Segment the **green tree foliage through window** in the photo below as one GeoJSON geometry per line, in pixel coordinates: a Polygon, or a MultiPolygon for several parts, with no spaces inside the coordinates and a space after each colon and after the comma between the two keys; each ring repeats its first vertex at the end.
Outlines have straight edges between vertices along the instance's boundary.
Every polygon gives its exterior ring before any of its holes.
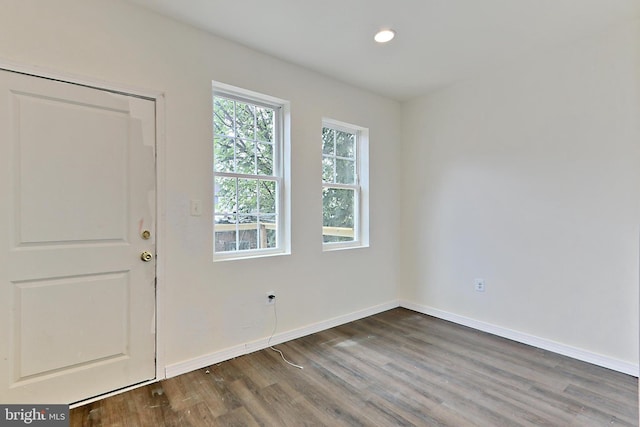
{"type": "Polygon", "coordinates": [[[224,252],[274,248],[278,247],[278,203],[279,179],[276,175],[276,110],[272,108],[221,96],[214,96],[213,104],[214,154],[214,218],[215,252],[224,252]]]}
{"type": "Polygon", "coordinates": [[[351,242],[357,239],[357,229],[358,212],[357,208],[359,192],[357,169],[357,132],[351,132],[334,128],[326,125],[322,131],[322,149],[323,157],[322,161],[323,185],[323,243],[351,242]]]}

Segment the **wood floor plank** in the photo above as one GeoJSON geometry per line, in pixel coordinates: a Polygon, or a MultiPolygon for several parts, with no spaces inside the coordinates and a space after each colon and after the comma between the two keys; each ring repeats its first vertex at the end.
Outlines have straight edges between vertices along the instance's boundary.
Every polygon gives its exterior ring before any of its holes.
{"type": "Polygon", "coordinates": [[[229,427],[259,427],[260,425],[250,414],[245,407],[239,407],[220,417],[216,421],[216,423],[229,427]]]}
{"type": "MultiPolygon", "coordinates": [[[[496,396],[490,396],[491,386],[494,384],[495,380],[486,376],[484,378],[478,375],[475,369],[471,369],[466,374],[467,377],[474,376],[473,388],[456,380],[461,372],[452,365],[451,368],[437,372],[429,371],[429,374],[436,374],[436,377],[441,377],[443,382],[437,385],[442,396],[447,396],[451,399],[455,399],[459,400],[463,399],[463,395],[475,396],[474,402],[469,402],[468,405],[476,405],[480,402],[487,401],[484,403],[486,416],[492,418],[492,422],[496,423],[516,425],[516,421],[510,418],[509,414],[517,412],[519,418],[526,420],[533,420],[533,424],[540,424],[540,416],[529,412],[528,408],[520,408],[515,412],[513,406],[507,399],[496,399],[496,396]],[[490,416],[488,409],[489,403],[493,406],[501,406],[502,410],[490,416]]],[[[417,361],[421,361],[420,365],[423,367],[431,366],[429,362],[434,362],[434,353],[426,355],[415,353],[410,354],[404,366],[408,370],[417,361]]],[[[402,368],[397,365],[393,365],[391,369],[398,370],[402,368]]],[[[437,384],[429,384],[435,389],[437,384]]],[[[466,364],[474,361],[466,360],[466,364]]],[[[453,360],[443,360],[447,363],[453,360]]],[[[482,410],[479,406],[476,410],[482,410]]]]}
{"type": "Polygon", "coordinates": [[[396,309],[278,345],[289,360],[305,367],[299,369],[286,364],[279,354],[267,349],[76,408],[71,411],[71,426],[111,427],[116,426],[337,426],[452,426],[457,427],[486,426],[638,426],[638,382],[636,378],[404,309],[396,309]]]}
{"type": "Polygon", "coordinates": [[[260,420],[260,425],[283,425],[286,423],[280,417],[278,413],[272,410],[267,401],[263,398],[262,393],[263,388],[256,387],[249,379],[239,379],[229,384],[232,390],[244,403],[244,407],[254,420],[260,420]]]}
{"type": "Polygon", "coordinates": [[[304,374],[300,373],[289,376],[292,384],[296,389],[309,395],[307,399],[317,404],[326,411],[329,419],[337,419],[346,425],[355,426],[375,425],[375,421],[380,414],[375,411],[366,411],[368,389],[361,390],[351,385],[349,381],[339,377],[327,368],[328,361],[319,353],[314,352],[304,341],[290,343],[286,346],[279,346],[285,351],[295,354],[298,349],[296,360],[304,365],[304,374]]]}

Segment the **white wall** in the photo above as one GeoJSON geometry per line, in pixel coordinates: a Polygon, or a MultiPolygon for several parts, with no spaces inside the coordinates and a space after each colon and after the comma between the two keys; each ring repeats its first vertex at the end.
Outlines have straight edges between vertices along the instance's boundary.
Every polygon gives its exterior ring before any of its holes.
{"type": "Polygon", "coordinates": [[[399,202],[399,104],[351,87],[167,19],[119,0],[0,0],[0,59],[119,84],[161,91],[166,95],[166,164],[165,177],[166,225],[163,254],[165,295],[161,315],[161,351],[167,366],[269,336],[273,326],[272,308],[265,305],[265,291],[276,290],[278,298],[279,333],[397,300],[399,244],[396,206],[399,202]],[[292,121],[292,255],[274,258],[212,263],[211,80],[223,82],[291,101],[292,121]],[[370,168],[379,172],[371,175],[371,248],[323,254],[321,246],[321,120],[324,116],[370,128],[370,168]],[[200,218],[187,215],[190,198],[204,200],[205,212],[200,218]]]}
{"type": "Polygon", "coordinates": [[[640,34],[638,22],[627,22],[598,35],[544,52],[531,53],[523,60],[486,72],[427,97],[421,97],[403,104],[403,253],[401,298],[415,304],[543,339],[634,365],[638,364],[638,295],[640,196],[640,34]],[[487,287],[484,295],[473,291],[473,278],[485,278],[487,287]]]}

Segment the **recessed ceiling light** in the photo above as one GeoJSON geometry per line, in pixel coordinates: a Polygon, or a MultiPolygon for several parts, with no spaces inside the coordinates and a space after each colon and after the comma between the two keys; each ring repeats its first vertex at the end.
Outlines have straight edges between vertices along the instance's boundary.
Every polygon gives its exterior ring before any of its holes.
{"type": "Polygon", "coordinates": [[[391,41],[395,36],[395,31],[391,29],[384,29],[377,32],[374,37],[374,40],[379,43],[385,43],[391,41]]]}

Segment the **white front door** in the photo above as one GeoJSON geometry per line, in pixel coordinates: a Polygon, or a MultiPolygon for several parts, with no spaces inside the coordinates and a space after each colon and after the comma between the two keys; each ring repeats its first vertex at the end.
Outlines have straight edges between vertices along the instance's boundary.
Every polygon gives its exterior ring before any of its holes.
{"type": "Polygon", "coordinates": [[[62,82],[0,70],[0,403],[70,403],[155,378],[155,101],[62,82]],[[148,252],[154,257],[146,262],[141,259],[142,252],[148,252]]]}

